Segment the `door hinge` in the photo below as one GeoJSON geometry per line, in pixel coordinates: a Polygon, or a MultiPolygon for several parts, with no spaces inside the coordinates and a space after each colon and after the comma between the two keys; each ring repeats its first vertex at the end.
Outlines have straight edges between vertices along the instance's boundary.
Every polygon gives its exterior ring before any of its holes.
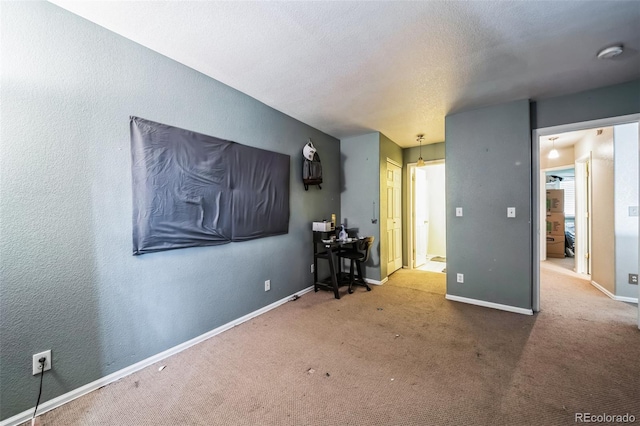
{"type": "Polygon", "coordinates": [[[585,256],[586,259],[589,259],[590,255],[589,253],[586,253],[585,256]]]}

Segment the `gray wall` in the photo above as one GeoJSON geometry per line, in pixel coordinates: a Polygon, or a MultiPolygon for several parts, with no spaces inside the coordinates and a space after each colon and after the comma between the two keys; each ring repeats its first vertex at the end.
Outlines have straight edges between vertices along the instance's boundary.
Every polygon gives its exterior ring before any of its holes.
{"type": "Polygon", "coordinates": [[[640,80],[635,80],[630,82],[562,96],[540,100],[532,104],[531,124],[533,129],[549,127],[553,126],[640,113],[640,80]]]}
{"type": "Polygon", "coordinates": [[[531,259],[531,169],[529,100],[515,102],[460,113],[446,117],[447,253],[447,294],[528,309],[532,308],[531,299],[532,272],[531,259]],[[517,218],[506,218],[507,207],[517,207],[517,218]],[[455,217],[455,207],[464,207],[464,217],[455,217]],[[456,273],[463,273],[466,281],[461,284],[456,282],[456,273]]]}
{"type": "Polygon", "coordinates": [[[380,138],[379,133],[376,132],[360,136],[342,139],[340,145],[342,164],[342,177],[341,208],[340,221],[346,219],[348,229],[356,228],[359,236],[374,236],[375,238],[370,257],[363,272],[368,279],[381,280],[380,259],[380,208],[379,171],[379,142],[380,138]],[[374,225],[371,220],[374,216],[374,202],[375,204],[375,219],[379,219],[374,225]]]}
{"type": "MultiPolygon", "coordinates": [[[[380,255],[381,277],[384,278],[388,276],[387,268],[389,255],[388,254],[387,215],[387,158],[402,166],[403,162],[403,150],[394,142],[383,134],[380,134],[380,161],[379,166],[380,194],[380,219],[379,223],[380,229],[381,251],[380,255]]],[[[405,227],[403,223],[403,228],[401,232],[404,232],[405,227]]],[[[404,176],[404,167],[402,171],[402,176],[404,176]]]]}
{"type": "Polygon", "coordinates": [[[639,217],[629,215],[629,207],[639,205],[639,173],[638,138],[639,126],[637,122],[614,127],[614,174],[615,196],[615,295],[620,296],[638,298],[638,286],[628,284],[628,274],[633,273],[638,274],[639,217]]]}
{"type": "MultiPolygon", "coordinates": [[[[6,418],[34,406],[39,377],[30,375],[31,354],[52,349],[54,370],[44,376],[43,402],[188,340],[313,284],[308,265],[312,262],[311,221],[340,211],[340,154],[338,141],[214,80],[125,39],[49,3],[3,2],[1,21],[1,115],[0,252],[0,360],[0,418],[6,418]],[[285,154],[291,155],[291,218],[288,235],[214,247],[184,249],[133,257],[131,234],[132,213],[129,114],[285,154]],[[310,136],[323,159],[325,181],[322,190],[312,189],[305,193],[301,181],[301,148],[310,136]],[[272,291],[264,293],[263,281],[271,278],[272,291]]],[[[378,172],[372,178],[372,198],[378,194],[378,172]]],[[[370,161],[377,168],[377,156],[370,161]]]]}
{"type": "MultiPolygon", "coordinates": [[[[420,155],[420,147],[403,148],[403,170],[402,191],[403,197],[402,202],[403,220],[406,221],[409,214],[407,205],[409,186],[407,181],[406,170],[408,164],[412,163],[416,163],[420,155]]],[[[423,159],[425,161],[440,160],[445,158],[445,142],[435,143],[436,144],[423,145],[421,150],[423,159]]],[[[407,226],[404,222],[403,231],[403,263],[404,267],[408,267],[409,251],[412,243],[409,239],[407,226]]]]}

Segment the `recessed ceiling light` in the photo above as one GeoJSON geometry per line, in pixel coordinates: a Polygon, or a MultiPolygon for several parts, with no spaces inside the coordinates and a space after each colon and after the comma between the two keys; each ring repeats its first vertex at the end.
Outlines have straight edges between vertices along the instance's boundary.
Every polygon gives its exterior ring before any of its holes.
{"type": "Polygon", "coordinates": [[[612,46],[602,49],[599,53],[598,51],[597,58],[600,59],[610,59],[615,57],[619,55],[623,52],[623,46],[621,45],[614,45],[616,46],[612,46]]]}

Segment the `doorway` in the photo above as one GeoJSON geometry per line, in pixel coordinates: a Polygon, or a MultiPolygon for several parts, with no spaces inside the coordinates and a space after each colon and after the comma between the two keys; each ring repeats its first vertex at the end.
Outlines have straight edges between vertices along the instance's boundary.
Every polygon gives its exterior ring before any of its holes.
{"type": "MultiPolygon", "coordinates": [[[[613,118],[535,130],[533,134],[534,170],[533,188],[534,208],[533,292],[532,297],[534,311],[540,311],[540,275],[541,261],[547,259],[546,246],[547,233],[545,197],[546,177],[542,171],[553,167],[560,168],[561,164],[550,164],[548,158],[553,143],[550,139],[572,133],[589,132],[590,142],[562,152],[565,147],[560,144],[560,155],[555,159],[565,157],[565,165],[572,165],[575,171],[575,263],[574,270],[588,283],[615,300],[637,302],[637,297],[622,297],[615,291],[621,287],[619,276],[613,266],[620,261],[613,248],[616,243],[617,227],[614,233],[613,221],[614,203],[617,211],[617,196],[613,184],[613,172],[614,158],[613,151],[614,139],[613,134],[622,124],[631,123],[637,123],[640,115],[613,118]],[[597,181],[592,180],[595,165],[599,176],[597,181]],[[605,278],[601,282],[599,277],[609,277],[607,285],[601,285],[605,278]],[[606,138],[606,143],[598,142],[595,138],[606,138]],[[608,236],[603,236],[605,228],[610,229],[608,236]],[[606,167],[608,177],[602,178],[606,167]],[[609,211],[602,211],[607,204],[609,211]],[[604,189],[605,185],[612,187],[608,190],[604,189]],[[593,207],[598,207],[599,211],[595,212],[593,207]],[[599,240],[594,239],[594,231],[599,240]],[[610,132],[608,139],[606,132],[610,132]]],[[[626,174],[630,172],[628,168],[621,170],[626,174]]],[[[556,145],[563,139],[556,139],[556,145]]],[[[636,156],[638,149],[636,140],[636,156]]],[[[635,164],[636,172],[639,164],[635,164]]],[[[635,293],[639,294],[636,286],[635,293]]]]}
{"type": "Polygon", "coordinates": [[[409,164],[407,169],[409,186],[408,217],[408,234],[410,243],[408,268],[441,273],[446,273],[446,217],[445,194],[445,164],[443,159],[426,163],[424,167],[419,167],[415,164],[409,164]]]}
{"type": "Polygon", "coordinates": [[[546,254],[541,256],[541,260],[555,261],[559,266],[579,273],[588,274],[583,262],[578,265],[579,258],[590,251],[581,250],[576,256],[576,246],[582,248],[588,246],[589,238],[583,227],[576,230],[578,220],[589,219],[588,210],[578,211],[576,207],[577,198],[580,198],[580,207],[585,206],[587,192],[583,186],[585,182],[576,178],[576,165],[565,165],[546,169],[541,172],[544,179],[544,189],[546,197],[546,205],[544,209],[544,223],[539,224],[546,227],[546,254]]]}

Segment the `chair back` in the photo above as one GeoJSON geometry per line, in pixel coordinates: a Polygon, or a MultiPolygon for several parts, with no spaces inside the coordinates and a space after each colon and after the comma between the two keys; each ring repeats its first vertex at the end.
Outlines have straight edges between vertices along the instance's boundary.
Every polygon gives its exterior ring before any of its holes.
{"type": "Polygon", "coordinates": [[[364,252],[364,256],[360,261],[364,263],[368,261],[370,254],[371,249],[373,245],[374,240],[374,236],[368,236],[359,241],[358,248],[359,250],[364,252]]]}

